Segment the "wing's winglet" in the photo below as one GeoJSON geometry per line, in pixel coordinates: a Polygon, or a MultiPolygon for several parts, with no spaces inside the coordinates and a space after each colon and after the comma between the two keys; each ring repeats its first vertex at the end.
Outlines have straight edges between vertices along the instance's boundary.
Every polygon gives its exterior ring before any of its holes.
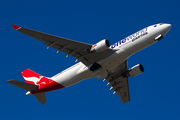
{"type": "Polygon", "coordinates": [[[14,24],[11,26],[13,26],[15,30],[17,30],[21,28],[21,27],[14,24]]]}

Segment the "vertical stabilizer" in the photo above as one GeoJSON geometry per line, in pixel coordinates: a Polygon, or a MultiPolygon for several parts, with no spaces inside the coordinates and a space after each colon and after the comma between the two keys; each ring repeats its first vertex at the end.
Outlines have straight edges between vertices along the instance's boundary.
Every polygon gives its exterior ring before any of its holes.
{"type": "Polygon", "coordinates": [[[28,83],[37,85],[40,84],[41,79],[45,76],[43,76],[29,69],[26,69],[26,70],[22,72],[22,76],[23,76],[27,84],[28,83]]]}
{"type": "Polygon", "coordinates": [[[27,69],[22,72],[22,76],[23,76],[26,82],[16,81],[17,80],[12,80],[6,81],[9,83],[26,90],[29,91],[25,94],[28,95],[32,95],[32,94],[39,100],[42,105],[46,103],[47,101],[46,96],[46,92],[52,91],[55,90],[64,88],[64,86],[53,80],[51,78],[45,77],[29,69],[27,69]]]}

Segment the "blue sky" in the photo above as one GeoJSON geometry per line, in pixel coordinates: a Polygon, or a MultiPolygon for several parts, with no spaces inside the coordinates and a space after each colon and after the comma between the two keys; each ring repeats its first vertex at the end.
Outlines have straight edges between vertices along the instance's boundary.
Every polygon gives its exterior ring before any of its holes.
{"type": "Polygon", "coordinates": [[[1,37],[0,50],[0,54],[1,78],[0,83],[1,97],[0,101],[1,103],[0,116],[2,120],[17,120],[24,119],[28,120],[37,119],[59,119],[98,120],[103,119],[107,120],[111,119],[136,119],[140,120],[165,119],[180,119],[179,110],[180,112],[179,73],[180,59],[179,55],[180,47],[179,33],[180,9],[178,0],[169,1],[159,0],[153,0],[149,1],[139,0],[135,1],[131,0],[122,1],[118,0],[93,0],[89,1],[81,0],[61,0],[57,1],[49,0],[33,0],[29,1],[19,0],[1,0],[0,4],[1,26],[0,33],[1,37]],[[38,102],[34,96],[25,96],[26,91],[6,83],[7,80],[12,79],[24,81],[21,75],[21,71],[29,68],[43,75],[50,77],[67,68],[74,64],[75,58],[71,57],[67,58],[65,53],[56,54],[56,50],[52,48],[47,50],[45,45],[41,42],[35,39],[14,30],[11,24],[14,24],[47,33],[75,40],[87,43],[94,44],[105,38],[112,44],[130,35],[147,26],[162,22],[172,24],[172,28],[163,40],[141,51],[129,58],[129,68],[139,63],[144,66],[145,72],[138,76],[129,79],[131,101],[124,105],[117,94],[113,95],[108,86],[100,80],[96,78],[83,81],[77,84],[67,88],[47,93],[47,98],[48,102],[43,106],[38,102]]]}

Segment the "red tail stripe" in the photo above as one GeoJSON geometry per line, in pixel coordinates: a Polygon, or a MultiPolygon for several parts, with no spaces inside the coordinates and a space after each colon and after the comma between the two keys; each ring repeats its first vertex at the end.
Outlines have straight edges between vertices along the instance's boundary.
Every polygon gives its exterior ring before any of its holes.
{"type": "Polygon", "coordinates": [[[26,70],[22,72],[22,75],[25,77],[35,77],[40,78],[40,76],[43,76],[29,69],[26,69],[26,70]]]}
{"type": "Polygon", "coordinates": [[[26,70],[22,72],[23,77],[24,77],[26,82],[32,84],[36,84],[40,85],[38,90],[32,91],[30,92],[33,94],[38,93],[47,92],[55,90],[64,88],[64,86],[49,78],[43,76],[29,69],[26,69],[26,70]]]}

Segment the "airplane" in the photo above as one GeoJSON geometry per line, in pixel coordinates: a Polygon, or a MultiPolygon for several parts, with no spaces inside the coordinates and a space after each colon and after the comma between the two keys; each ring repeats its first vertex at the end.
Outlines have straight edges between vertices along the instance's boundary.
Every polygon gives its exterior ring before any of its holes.
{"type": "Polygon", "coordinates": [[[15,80],[8,80],[7,82],[11,84],[21,88],[27,91],[26,95],[34,95],[39,101],[43,106],[47,102],[46,93],[47,92],[64,88],[68,87],[77,83],[83,80],[92,78],[96,77],[99,79],[105,79],[102,81],[108,81],[107,85],[111,85],[110,90],[114,90],[113,95],[117,93],[120,97],[123,103],[126,103],[130,101],[129,77],[133,77],[138,75],[144,72],[144,67],[140,64],[138,64],[129,69],[128,68],[128,58],[139,51],[161,40],[168,33],[171,28],[171,24],[159,23],[160,24],[155,24],[147,27],[111,45],[107,39],[104,39],[94,45],[80,42],[40,32],[36,31],[26,28],[15,25],[12,25],[16,30],[39,40],[43,42],[48,46],[47,49],[52,48],[50,47],[57,49],[57,53],[62,52],[68,53],[66,57],[72,56],[76,58],[76,64],[55,75],[51,77],[46,77],[39,74],[29,69],[22,72],[22,75],[26,82],[23,82],[15,80]]]}

